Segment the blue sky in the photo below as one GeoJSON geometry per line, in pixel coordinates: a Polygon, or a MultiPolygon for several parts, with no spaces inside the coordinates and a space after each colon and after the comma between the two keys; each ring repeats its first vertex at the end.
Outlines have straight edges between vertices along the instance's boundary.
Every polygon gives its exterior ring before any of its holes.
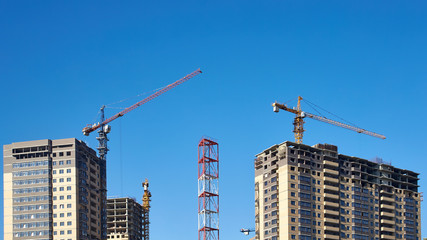
{"type": "MultiPolygon", "coordinates": [[[[204,134],[217,139],[220,145],[221,239],[249,239],[238,232],[241,227],[254,227],[254,176],[253,163],[254,155],[274,144],[293,139],[291,113],[272,113],[271,102],[278,101],[284,102],[300,95],[326,109],[367,129],[386,135],[385,141],[308,119],[304,140],[305,144],[328,143],[338,145],[341,153],[369,159],[378,156],[398,167],[421,172],[421,193],[426,189],[426,162],[423,153],[426,143],[426,106],[427,22],[426,1],[174,1],[0,1],[0,104],[2,111],[0,145],[19,141],[76,137],[96,148],[95,134],[85,138],[80,131],[87,124],[94,122],[100,106],[131,97],[167,85],[200,67],[204,73],[112,123],[108,161],[108,196],[131,196],[141,200],[143,179],[150,178],[152,195],[151,232],[152,239],[197,239],[197,143],[204,134]]],[[[134,98],[116,106],[125,108],[140,99],[134,98]]],[[[427,213],[423,203],[422,228],[427,228],[425,221],[427,213]]],[[[118,109],[107,109],[107,116],[113,115],[118,109]]]]}

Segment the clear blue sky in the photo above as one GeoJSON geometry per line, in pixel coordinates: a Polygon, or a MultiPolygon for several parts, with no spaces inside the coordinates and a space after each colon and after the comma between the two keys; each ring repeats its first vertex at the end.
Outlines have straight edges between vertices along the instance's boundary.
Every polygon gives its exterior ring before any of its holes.
{"type": "MultiPolygon", "coordinates": [[[[304,144],[328,143],[338,145],[341,153],[370,159],[378,156],[398,167],[421,172],[421,192],[426,190],[426,133],[427,21],[425,1],[161,1],[0,1],[0,67],[1,145],[19,141],[77,137],[96,147],[95,136],[83,137],[80,130],[87,124],[93,122],[101,105],[111,103],[161,87],[200,67],[204,73],[112,123],[108,171],[108,196],[127,195],[142,199],[141,180],[149,177],[153,197],[151,220],[151,239],[197,239],[197,142],[205,134],[218,140],[220,145],[221,239],[249,239],[238,232],[241,227],[254,227],[254,176],[253,163],[254,155],[274,144],[293,139],[291,113],[274,114],[270,105],[276,100],[283,102],[301,96],[363,127],[387,135],[385,141],[307,119],[304,144]]],[[[423,206],[423,229],[427,228],[427,209],[423,206]]],[[[126,107],[139,99],[133,99],[118,106],[126,107]]],[[[106,115],[110,116],[119,110],[109,108],[106,115]]]]}

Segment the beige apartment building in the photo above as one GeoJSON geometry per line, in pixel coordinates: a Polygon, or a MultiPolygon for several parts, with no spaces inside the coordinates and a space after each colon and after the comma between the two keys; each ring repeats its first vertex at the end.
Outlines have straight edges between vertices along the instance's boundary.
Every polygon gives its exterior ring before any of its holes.
{"type": "Polygon", "coordinates": [[[107,200],[107,239],[134,240],[143,240],[142,230],[143,232],[143,210],[141,205],[134,199],[126,197],[127,198],[112,198],[107,200]]]}
{"type": "Polygon", "coordinates": [[[9,145],[4,145],[4,239],[47,240],[55,239],[62,240],[70,240],[101,239],[101,208],[103,200],[100,193],[105,190],[105,179],[101,173],[105,164],[101,164],[94,150],[88,147],[85,143],[74,138],[57,140],[43,140],[13,143],[9,145]]]}
{"type": "Polygon", "coordinates": [[[421,197],[418,191],[418,173],[394,167],[380,160],[372,161],[350,156],[339,154],[336,146],[325,144],[310,146],[286,141],[278,145],[272,146],[256,156],[255,163],[255,190],[256,240],[281,240],[296,239],[305,240],[350,239],[365,240],[396,239],[421,240],[421,222],[420,205],[421,197]]]}

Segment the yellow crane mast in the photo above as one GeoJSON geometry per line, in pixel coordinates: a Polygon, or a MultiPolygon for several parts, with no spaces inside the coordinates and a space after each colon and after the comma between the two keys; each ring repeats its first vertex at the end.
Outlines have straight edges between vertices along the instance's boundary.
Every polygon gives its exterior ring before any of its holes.
{"type": "Polygon", "coordinates": [[[337,126],[368,135],[379,138],[383,139],[387,138],[383,135],[379,134],[360,128],[343,123],[329,119],[325,117],[315,115],[301,110],[301,101],[303,98],[299,95],[297,106],[296,108],[292,108],[285,106],[287,105],[281,104],[276,102],[272,104],[274,112],[279,112],[280,109],[290,112],[295,114],[294,123],[293,121],[294,128],[293,133],[294,131],[295,141],[297,143],[303,143],[304,124],[304,118],[308,117],[316,120],[331,124],[337,126]]]}
{"type": "Polygon", "coordinates": [[[148,191],[149,183],[147,179],[144,180],[146,181],[142,183],[142,187],[144,188],[144,192],[142,200],[143,218],[143,239],[145,240],[149,240],[149,223],[150,225],[149,218],[150,204],[151,198],[151,194],[149,190],[148,191]]]}

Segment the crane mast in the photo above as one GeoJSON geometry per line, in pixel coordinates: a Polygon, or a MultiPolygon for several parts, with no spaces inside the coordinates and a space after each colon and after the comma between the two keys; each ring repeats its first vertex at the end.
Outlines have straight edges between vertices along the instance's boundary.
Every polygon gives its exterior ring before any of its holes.
{"type": "Polygon", "coordinates": [[[300,95],[298,98],[298,103],[296,108],[292,108],[285,106],[287,105],[281,104],[276,102],[272,104],[274,112],[279,112],[280,109],[290,112],[295,114],[293,125],[294,125],[294,130],[293,130],[295,138],[295,143],[302,143],[304,130],[303,125],[305,123],[303,119],[307,117],[313,119],[351,130],[360,133],[379,138],[383,139],[387,138],[385,136],[380,134],[376,133],[360,128],[343,123],[329,119],[325,117],[319,116],[311,113],[305,112],[301,110],[301,100],[304,100],[300,95]]]}
{"type": "Polygon", "coordinates": [[[145,240],[149,240],[149,223],[150,225],[149,217],[149,213],[151,206],[150,208],[151,194],[149,190],[148,191],[149,183],[147,179],[144,180],[146,181],[142,183],[142,187],[144,188],[144,192],[142,200],[143,202],[142,206],[143,214],[143,239],[145,240]]]}

